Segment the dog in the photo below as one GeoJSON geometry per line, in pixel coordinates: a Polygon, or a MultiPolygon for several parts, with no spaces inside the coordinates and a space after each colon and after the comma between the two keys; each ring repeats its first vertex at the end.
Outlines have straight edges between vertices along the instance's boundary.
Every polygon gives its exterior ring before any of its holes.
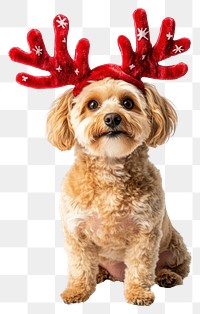
{"type": "Polygon", "coordinates": [[[164,143],[174,133],[177,120],[177,115],[171,103],[159,94],[154,86],[146,83],[144,94],[135,86],[122,80],[117,80],[110,78],[92,82],[86,86],[77,97],[73,96],[72,89],[66,91],[61,97],[57,99],[47,118],[47,133],[49,141],[60,150],[68,150],[74,147],[76,158],[73,166],[65,177],[62,185],[61,202],[61,217],[63,228],[65,245],[68,255],[68,286],[61,295],[65,303],[83,302],[87,300],[95,290],[96,284],[107,279],[124,282],[125,298],[128,303],[139,305],[150,305],[154,300],[154,295],[150,287],[156,283],[162,287],[168,288],[182,284],[184,278],[188,275],[191,258],[181,236],[172,225],[166,211],[165,200],[160,173],[148,158],[148,149],[164,143]]]}

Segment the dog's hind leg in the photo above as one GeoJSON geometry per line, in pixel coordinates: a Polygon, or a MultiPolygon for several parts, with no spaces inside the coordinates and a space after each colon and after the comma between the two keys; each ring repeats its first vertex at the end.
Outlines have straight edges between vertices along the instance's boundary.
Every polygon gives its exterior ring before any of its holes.
{"type": "Polygon", "coordinates": [[[172,237],[167,251],[161,253],[159,263],[158,261],[156,272],[156,277],[155,281],[160,287],[170,288],[177,285],[181,285],[183,283],[183,279],[189,274],[191,257],[184,243],[181,235],[172,227],[172,237]]]}

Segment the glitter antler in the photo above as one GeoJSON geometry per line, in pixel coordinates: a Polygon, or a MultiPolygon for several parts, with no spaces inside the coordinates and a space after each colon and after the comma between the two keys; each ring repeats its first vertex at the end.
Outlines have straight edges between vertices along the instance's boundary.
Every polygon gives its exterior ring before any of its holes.
{"type": "Polygon", "coordinates": [[[136,43],[136,51],[134,52],[128,38],[124,36],[120,36],[118,39],[118,43],[122,54],[122,68],[123,70],[139,80],[143,77],[147,77],[157,79],[175,79],[185,75],[188,69],[187,65],[183,63],[171,66],[165,66],[159,65],[159,62],[188,50],[190,46],[190,41],[188,38],[184,38],[177,40],[173,40],[175,29],[175,21],[171,18],[165,18],[162,23],[159,36],[156,43],[153,48],[150,39],[150,35],[146,12],[142,9],[138,9],[133,14],[133,18],[135,23],[136,43]]]}
{"type": "Polygon", "coordinates": [[[19,73],[16,78],[17,82],[28,87],[41,88],[48,88],[59,87],[67,85],[75,85],[87,75],[91,71],[88,64],[89,42],[87,39],[82,39],[78,42],[75,53],[75,59],[73,60],[68,53],[67,44],[67,39],[69,27],[69,20],[63,15],[57,15],[54,19],[55,41],[54,56],[52,57],[48,54],[40,31],[33,29],[28,33],[27,38],[31,52],[27,53],[18,48],[12,48],[9,53],[12,60],[21,63],[28,65],[50,72],[50,76],[33,76],[26,73],[19,73]]]}
{"type": "Polygon", "coordinates": [[[161,27],[160,34],[156,43],[153,47],[150,41],[150,36],[148,23],[146,13],[143,9],[137,9],[133,14],[133,18],[135,23],[136,43],[136,51],[134,52],[128,38],[124,36],[119,36],[118,41],[122,56],[122,66],[114,64],[107,64],[101,65],[91,70],[88,63],[89,43],[87,39],[81,39],[78,43],[76,48],[74,61],[70,56],[67,49],[67,38],[69,27],[69,20],[63,15],[57,15],[54,20],[55,40],[54,56],[52,58],[47,52],[41,34],[38,30],[31,30],[28,34],[28,41],[31,53],[27,53],[18,48],[12,48],[10,51],[10,58],[14,61],[26,64],[50,72],[50,76],[41,76],[37,77],[24,73],[17,74],[17,82],[23,85],[36,88],[50,88],[71,85],[75,86],[73,92],[75,96],[79,94],[83,88],[92,81],[97,81],[102,79],[108,77],[125,81],[135,85],[144,92],[144,85],[140,78],[147,77],[157,79],[175,79],[185,75],[188,69],[187,65],[183,63],[171,66],[163,66],[158,63],[172,56],[175,56],[188,50],[190,46],[190,40],[187,38],[182,38],[178,40],[174,40],[175,22],[172,18],[167,18],[163,20],[161,27]]]}

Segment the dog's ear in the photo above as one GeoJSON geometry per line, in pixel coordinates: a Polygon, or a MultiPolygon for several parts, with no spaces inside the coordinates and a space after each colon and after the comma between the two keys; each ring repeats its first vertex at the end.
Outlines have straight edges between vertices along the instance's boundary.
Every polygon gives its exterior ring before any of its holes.
{"type": "Polygon", "coordinates": [[[153,85],[145,83],[145,96],[147,103],[147,113],[151,126],[151,132],[149,137],[146,141],[147,145],[152,146],[150,147],[155,147],[164,143],[175,131],[177,119],[177,115],[174,109],[168,100],[161,96],[153,85]]]}
{"type": "Polygon", "coordinates": [[[70,111],[72,107],[73,96],[72,89],[71,89],[69,90],[68,90],[55,101],[54,105],[48,115],[47,120],[47,127],[46,127],[48,139],[52,144],[61,150],[67,150],[71,149],[74,144],[74,132],[71,125],[70,118],[70,111]]]}

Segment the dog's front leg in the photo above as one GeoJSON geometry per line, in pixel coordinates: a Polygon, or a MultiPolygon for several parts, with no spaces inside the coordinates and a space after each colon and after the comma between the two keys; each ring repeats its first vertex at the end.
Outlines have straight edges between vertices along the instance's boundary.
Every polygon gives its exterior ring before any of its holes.
{"type": "Polygon", "coordinates": [[[64,302],[69,304],[72,303],[82,302],[86,301],[95,290],[96,284],[96,276],[98,272],[98,256],[97,249],[94,244],[89,242],[84,238],[76,238],[71,236],[65,231],[65,242],[67,250],[68,256],[68,283],[67,288],[62,292],[61,296],[64,302]]]}
{"type": "Polygon", "coordinates": [[[128,248],[126,252],[125,263],[127,267],[126,269],[124,282],[125,286],[125,297],[128,303],[139,305],[150,305],[154,300],[154,293],[150,290],[152,285],[154,284],[155,276],[155,271],[156,265],[158,258],[158,254],[161,235],[160,235],[159,231],[155,232],[151,230],[151,233],[140,233],[134,241],[128,248]]]}

